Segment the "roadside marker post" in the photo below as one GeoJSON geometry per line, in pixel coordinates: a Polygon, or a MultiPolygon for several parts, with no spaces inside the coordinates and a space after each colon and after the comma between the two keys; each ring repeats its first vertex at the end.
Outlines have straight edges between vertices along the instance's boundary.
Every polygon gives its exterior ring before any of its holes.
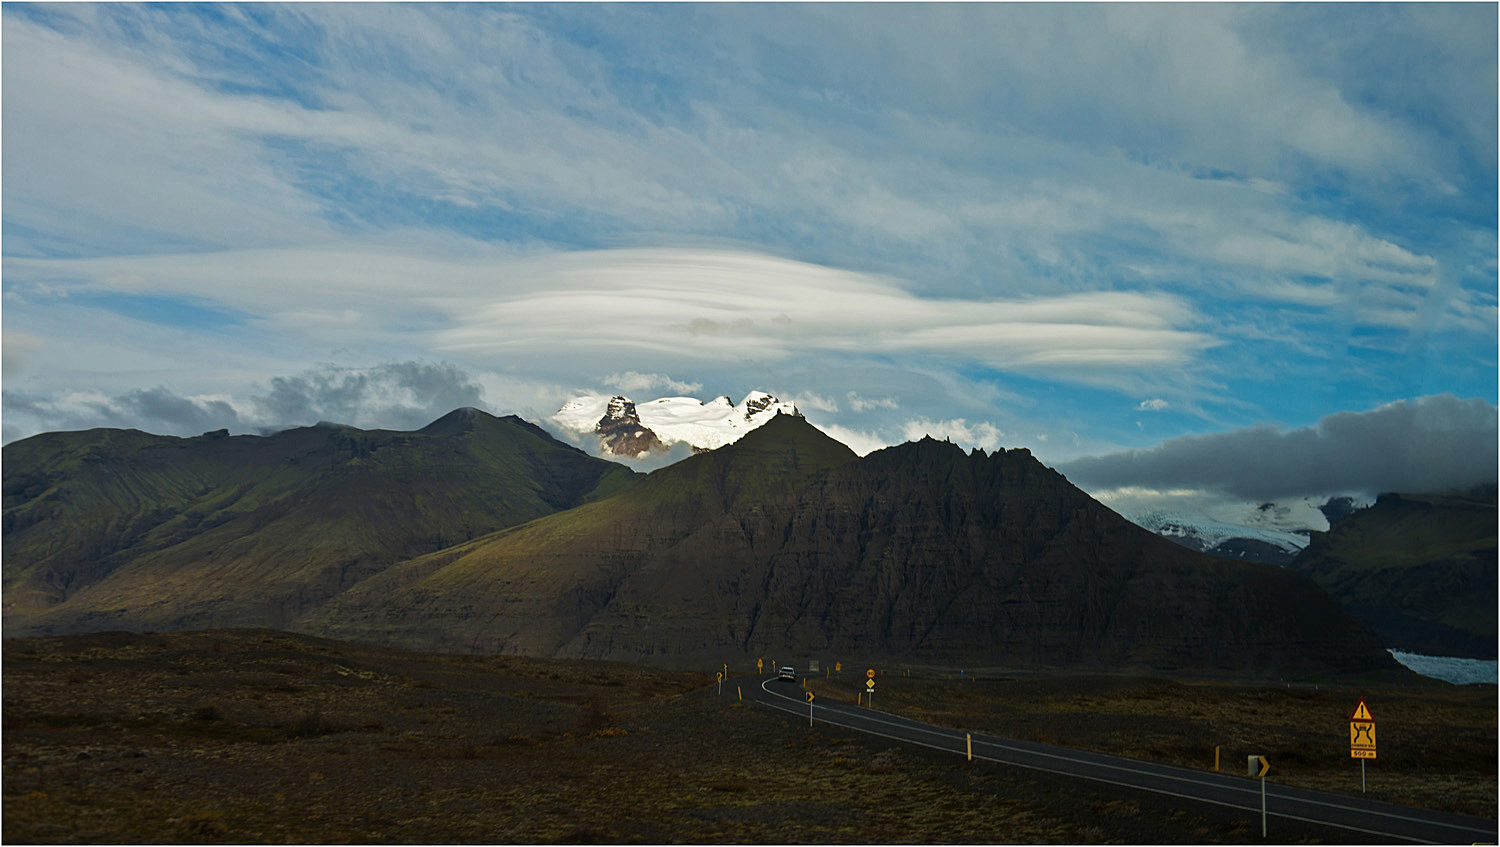
{"type": "Polygon", "coordinates": [[[1269,770],[1269,761],[1263,756],[1251,754],[1248,758],[1248,769],[1251,776],[1259,778],[1261,785],[1262,817],[1262,835],[1263,839],[1267,837],[1266,786],[1266,776],[1269,770]]]}
{"type": "Polygon", "coordinates": [[[815,698],[814,692],[808,690],[807,694],[807,698],[809,705],[809,726],[813,727],[813,702],[815,698]]]}
{"type": "Polygon", "coordinates": [[[973,758],[972,747],[972,733],[966,733],[967,760],[971,763],[973,758]]]}

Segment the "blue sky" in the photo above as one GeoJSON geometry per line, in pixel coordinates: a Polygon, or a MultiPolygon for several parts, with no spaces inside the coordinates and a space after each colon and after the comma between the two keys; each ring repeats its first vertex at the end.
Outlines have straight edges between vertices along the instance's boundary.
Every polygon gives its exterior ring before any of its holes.
{"type": "MultiPolygon", "coordinates": [[[[1495,4],[956,4],[110,5],[3,5],[4,441],[48,430],[120,425],[185,436],[222,426],[244,433],[323,420],[412,429],[460,404],[542,422],[574,395],[619,391],[638,399],[773,391],[860,452],[926,434],[988,449],[1022,446],[1096,487],[1207,491],[1264,498],[1406,483],[1337,472],[1395,444],[1461,444],[1493,480],[1497,375],[1497,13],[1495,4]],[[1271,437],[1287,471],[1246,488],[1227,477],[1271,437]],[[1323,482],[1306,480],[1294,447],[1342,457],[1323,482]]],[[[1405,471],[1433,463],[1414,452],[1405,471]]]]}

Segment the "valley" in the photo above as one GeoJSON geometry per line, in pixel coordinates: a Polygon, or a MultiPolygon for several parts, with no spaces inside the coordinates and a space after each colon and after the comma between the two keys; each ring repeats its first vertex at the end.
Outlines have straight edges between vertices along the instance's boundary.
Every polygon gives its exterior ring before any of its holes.
{"type": "MultiPolygon", "coordinates": [[[[1296,569],[1206,556],[1157,536],[1104,507],[1023,449],[986,453],[927,438],[860,456],[795,415],[774,415],[734,442],[644,475],[582,453],[527,422],[462,408],[415,432],[365,431],[327,424],[261,436],[171,438],[118,429],[46,434],[5,446],[4,840],[16,842],[371,843],[1253,843],[1259,827],[1245,811],[942,753],[800,721],[741,698],[761,659],[823,660],[825,670],[802,681],[822,699],[855,701],[863,666],[881,669],[880,708],[942,726],[1207,770],[1240,771],[1247,755],[1267,755],[1284,784],[1352,794],[1359,771],[1345,746],[1348,709],[1365,697],[1383,720],[1381,757],[1370,770],[1371,797],[1494,819],[1496,686],[1452,686],[1421,678],[1394,662],[1377,633],[1296,569]]],[[[1347,832],[1281,819],[1275,838],[1289,842],[1347,841],[1347,832]]]]}
{"type": "MultiPolygon", "coordinates": [[[[214,630],[176,633],[101,633],[4,641],[4,838],[5,842],[369,843],[1260,843],[1259,821],[1242,812],[960,759],[805,723],[740,701],[734,687],[758,682],[753,665],[735,669],[721,694],[711,669],[671,671],[620,663],[421,653],[264,630],[214,630]]],[[[1344,724],[1353,703],[1364,696],[1381,720],[1381,758],[1370,765],[1370,797],[1495,817],[1496,687],[1428,683],[1294,686],[1119,676],[999,674],[963,679],[937,669],[881,668],[880,708],[943,724],[1210,770],[1216,744],[1229,771],[1242,771],[1246,750],[1272,759],[1274,780],[1357,794],[1359,766],[1349,758],[1344,724]]],[[[1272,839],[1284,843],[1337,842],[1337,835],[1310,825],[1275,821],[1272,839]]],[[[864,675],[858,671],[807,680],[826,698],[849,696],[864,675]]]]}

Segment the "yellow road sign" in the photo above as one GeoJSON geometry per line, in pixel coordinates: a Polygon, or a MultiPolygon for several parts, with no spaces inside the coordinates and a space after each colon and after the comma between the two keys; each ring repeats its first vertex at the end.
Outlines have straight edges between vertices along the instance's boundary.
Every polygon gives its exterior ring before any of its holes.
{"type": "Polygon", "coordinates": [[[1269,770],[1269,762],[1264,756],[1256,755],[1250,755],[1248,758],[1248,768],[1250,776],[1258,778],[1264,778],[1267,774],[1269,770]]]}
{"type": "Polygon", "coordinates": [[[875,682],[874,679],[867,679],[866,685],[868,689],[873,690],[875,686],[875,682]]]}
{"type": "Polygon", "coordinates": [[[807,699],[810,704],[815,698],[814,692],[808,690],[807,695],[807,699]]]}
{"type": "Polygon", "coordinates": [[[1362,698],[1350,720],[1350,742],[1351,758],[1370,759],[1377,759],[1376,734],[1375,720],[1362,698]]]}
{"type": "Polygon", "coordinates": [[[867,677],[873,679],[876,674],[875,669],[867,669],[867,677]]]}

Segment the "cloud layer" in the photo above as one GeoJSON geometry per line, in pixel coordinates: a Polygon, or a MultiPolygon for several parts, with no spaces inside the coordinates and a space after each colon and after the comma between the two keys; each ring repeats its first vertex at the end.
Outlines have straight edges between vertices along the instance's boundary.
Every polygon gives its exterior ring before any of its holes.
{"type": "Polygon", "coordinates": [[[1496,407],[1482,400],[1436,395],[1388,404],[1367,412],[1341,412],[1324,418],[1313,426],[1285,430],[1261,427],[1170,439],[1152,448],[1079,459],[1062,464],[1060,469],[1077,483],[1091,489],[1126,487],[1205,490],[1255,500],[1358,492],[1371,495],[1389,491],[1425,492],[1496,482],[1499,463],[1496,407]]]}
{"type": "Polygon", "coordinates": [[[482,388],[453,364],[411,361],[355,369],[330,366],[275,378],[247,397],[181,396],[164,387],[136,390],[112,397],[97,393],[74,393],[58,398],[43,398],[12,391],[5,392],[7,441],[12,440],[11,432],[29,434],[46,430],[71,430],[105,426],[143,429],[152,433],[188,436],[223,428],[237,434],[263,432],[326,421],[367,428],[418,429],[450,411],[464,406],[483,407],[482,388]]]}
{"type": "Polygon", "coordinates": [[[263,427],[342,417],[355,424],[406,428],[450,400],[543,419],[571,395],[604,390],[706,397],[762,389],[799,401],[818,424],[870,446],[925,432],[978,446],[1027,446],[1053,462],[1273,419],[1293,427],[1397,399],[1440,394],[1496,400],[1496,7],[1483,4],[1020,5],[6,4],[2,37],[5,439],[45,426],[263,427]],[[445,363],[399,375],[403,363],[445,363]]]}

